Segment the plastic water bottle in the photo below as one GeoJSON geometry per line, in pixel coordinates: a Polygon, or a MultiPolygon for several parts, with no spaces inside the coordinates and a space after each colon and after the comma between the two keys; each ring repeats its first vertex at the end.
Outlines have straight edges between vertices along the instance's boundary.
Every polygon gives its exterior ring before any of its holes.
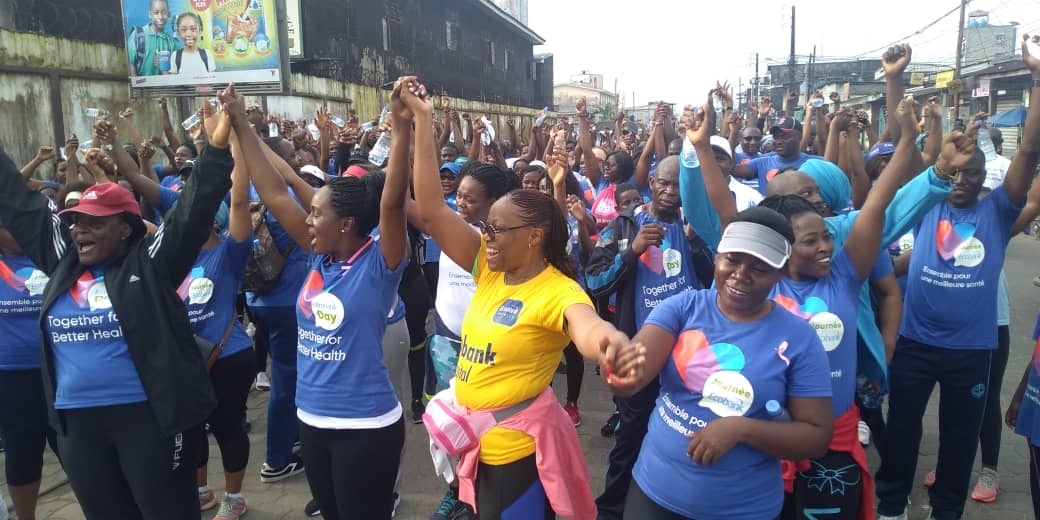
{"type": "Polygon", "coordinates": [[[201,122],[201,115],[197,112],[194,113],[188,118],[181,123],[184,130],[189,131],[196,126],[201,122]]]}
{"type": "Polygon", "coordinates": [[[103,109],[97,108],[86,108],[83,112],[84,116],[91,118],[95,118],[104,117],[110,115],[108,111],[103,109]]]}
{"type": "Polygon", "coordinates": [[[382,166],[389,154],[390,138],[389,132],[383,132],[371,150],[368,156],[369,162],[378,166],[382,166]]]}
{"type": "Polygon", "coordinates": [[[789,422],[791,419],[787,412],[777,400],[768,400],[765,405],[766,410],[770,420],[784,422],[789,422]]]}
{"type": "Polygon", "coordinates": [[[816,109],[818,109],[824,106],[825,102],[826,101],[822,98],[820,97],[816,97],[811,100],[812,106],[816,109]]]}
{"type": "Polygon", "coordinates": [[[534,122],[534,126],[537,127],[543,124],[548,114],[549,109],[548,105],[542,109],[540,113],[536,118],[534,122]]]}
{"type": "Polygon", "coordinates": [[[316,142],[319,140],[321,135],[321,131],[313,121],[306,126],[306,128],[316,142]]]}
{"type": "Polygon", "coordinates": [[[980,151],[984,153],[986,162],[988,162],[996,159],[997,155],[994,144],[991,138],[988,127],[987,125],[983,124],[979,129],[977,135],[977,145],[980,151]]]}
{"type": "Polygon", "coordinates": [[[486,117],[482,116],[481,121],[485,127],[485,131],[482,135],[482,142],[484,146],[489,146],[491,142],[495,137],[495,132],[494,128],[491,123],[486,117]]]}
{"type": "Polygon", "coordinates": [[[330,115],[329,120],[336,126],[341,129],[345,127],[346,121],[340,117],[336,115],[330,115]]]}

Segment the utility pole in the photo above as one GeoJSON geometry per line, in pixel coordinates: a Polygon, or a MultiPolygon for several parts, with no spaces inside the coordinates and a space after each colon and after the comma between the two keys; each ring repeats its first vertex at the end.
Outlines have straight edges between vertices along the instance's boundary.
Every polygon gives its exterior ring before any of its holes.
{"type": "Polygon", "coordinates": [[[958,30],[955,67],[954,76],[956,82],[953,94],[953,104],[954,124],[959,117],[960,94],[962,86],[961,80],[961,70],[962,66],[965,16],[968,0],[961,0],[960,5],[959,23],[958,30]]]}
{"type": "Polygon", "coordinates": [[[760,91],[759,86],[760,82],[759,75],[759,53],[756,52],[755,57],[755,64],[754,93],[754,99],[756,104],[760,98],[760,91]]]}
{"type": "Polygon", "coordinates": [[[788,65],[788,89],[793,90],[795,85],[795,65],[796,61],[795,52],[795,40],[796,22],[795,15],[796,13],[795,6],[791,6],[791,30],[790,53],[788,65]]]}

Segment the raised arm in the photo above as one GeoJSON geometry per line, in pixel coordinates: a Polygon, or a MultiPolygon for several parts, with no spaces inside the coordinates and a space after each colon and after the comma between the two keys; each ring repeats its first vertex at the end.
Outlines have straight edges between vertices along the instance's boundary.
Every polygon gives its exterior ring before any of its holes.
{"type": "MultiPolygon", "coordinates": [[[[160,106],[163,131],[170,149],[175,150],[180,147],[181,143],[170,121],[170,115],[168,109],[166,97],[161,97],[158,102],[160,106]]],[[[172,164],[172,157],[170,161],[172,164]]]]}
{"type": "Polygon", "coordinates": [[[899,104],[903,98],[903,74],[911,59],[912,51],[909,45],[905,43],[891,47],[882,55],[882,65],[886,82],[886,108],[888,119],[882,135],[887,135],[886,141],[897,142],[900,137],[900,124],[892,124],[899,104]]]}
{"type": "Polygon", "coordinates": [[[935,164],[941,152],[943,137],[942,114],[942,110],[937,96],[932,96],[928,98],[923,111],[923,116],[925,119],[928,134],[925,140],[924,148],[922,152],[922,159],[924,168],[935,164]]]}
{"type": "Polygon", "coordinates": [[[724,229],[732,220],[737,212],[735,200],[729,189],[727,180],[714,158],[714,154],[709,142],[713,125],[710,118],[714,113],[710,93],[707,102],[687,123],[687,137],[693,145],[699,159],[705,190],[719,218],[720,229],[724,229]]]}
{"type": "MultiPolygon", "coordinates": [[[[843,170],[850,179],[852,200],[854,208],[861,208],[871,188],[871,182],[867,174],[862,151],[860,147],[860,131],[861,125],[854,120],[847,129],[847,139],[844,145],[847,158],[848,170],[843,170]]],[[[916,171],[915,167],[909,171],[916,171]]]]}
{"type": "Polygon", "coordinates": [[[28,181],[40,164],[55,158],[55,152],[53,147],[49,146],[41,146],[32,160],[24,166],[20,171],[22,178],[28,181]]]}
{"type": "Polygon", "coordinates": [[[579,130],[578,134],[579,142],[585,162],[585,169],[582,173],[588,179],[590,184],[594,187],[598,186],[602,175],[601,166],[593,151],[594,144],[591,130],[592,126],[587,109],[587,103],[584,97],[578,100],[576,104],[576,108],[579,125],[579,130]]]}
{"type": "Polygon", "coordinates": [[[881,236],[885,221],[885,210],[902,183],[906,171],[910,169],[914,154],[918,153],[914,143],[917,133],[914,112],[915,101],[911,95],[898,104],[895,123],[901,127],[900,139],[893,157],[868,196],[849,234],[844,247],[861,280],[868,276],[877,257],[881,241],[881,236]]]}
{"type": "Polygon", "coordinates": [[[408,242],[405,208],[408,191],[409,163],[409,151],[412,135],[411,120],[413,116],[412,110],[405,106],[404,96],[416,97],[418,109],[424,111],[422,119],[416,114],[416,125],[424,125],[432,131],[432,105],[427,98],[425,87],[420,84],[414,76],[398,78],[391,95],[390,106],[395,130],[392,136],[386,178],[380,200],[380,248],[389,269],[396,269],[402,262],[407,260],[408,242]]]}
{"type": "Polygon", "coordinates": [[[650,135],[650,139],[640,155],[636,165],[635,172],[631,181],[637,189],[642,190],[649,187],[650,172],[652,159],[655,156],[654,147],[650,145],[661,137],[661,129],[659,125],[655,125],[650,135]]]}
{"type": "MultiPolygon", "coordinates": [[[[1021,206],[1025,201],[1027,192],[1040,159],[1040,56],[1035,56],[1031,54],[1029,47],[1030,35],[1024,34],[1022,42],[1022,48],[1023,60],[1031,72],[1032,76],[1032,86],[1029,97],[1029,108],[1020,146],[1012,160],[1003,184],[1010,201],[1016,205],[1021,206]]],[[[1040,36],[1033,36],[1031,41],[1035,44],[1040,44],[1040,36]]]]}
{"type": "Polygon", "coordinates": [[[233,157],[237,159],[231,173],[231,181],[228,229],[230,237],[237,242],[242,242],[248,240],[252,233],[252,222],[249,210],[249,177],[246,162],[242,157],[242,151],[236,135],[232,134],[231,139],[231,148],[233,157]]]}
{"type": "MultiPolygon", "coordinates": [[[[331,139],[332,127],[329,113],[327,105],[324,104],[316,110],[315,117],[315,124],[320,130],[317,148],[319,153],[318,164],[323,171],[328,169],[330,155],[329,151],[331,139]]],[[[333,172],[328,173],[335,175],[333,172]]]]}
{"type": "Polygon", "coordinates": [[[159,208],[160,200],[159,191],[159,184],[141,174],[141,170],[122,146],[114,145],[118,141],[117,128],[111,121],[104,119],[98,119],[95,126],[95,137],[100,143],[113,144],[111,153],[118,170],[131,185],[136,193],[141,195],[142,200],[153,208],[159,208]]]}
{"type": "Polygon", "coordinates": [[[222,100],[225,104],[224,109],[236,134],[247,170],[254,186],[262,201],[295,242],[305,251],[311,250],[311,244],[306,223],[307,211],[297,203],[289,193],[285,180],[265,154],[266,145],[262,142],[246,118],[244,106],[241,96],[235,95],[222,100]]]}
{"type": "Polygon", "coordinates": [[[435,143],[432,131],[432,107],[428,99],[423,99],[405,92],[402,99],[415,116],[414,162],[413,171],[413,187],[416,206],[427,232],[456,264],[466,267],[473,266],[480,248],[481,238],[478,232],[468,224],[448,206],[444,199],[439,176],[438,152],[434,147],[435,143]]]}

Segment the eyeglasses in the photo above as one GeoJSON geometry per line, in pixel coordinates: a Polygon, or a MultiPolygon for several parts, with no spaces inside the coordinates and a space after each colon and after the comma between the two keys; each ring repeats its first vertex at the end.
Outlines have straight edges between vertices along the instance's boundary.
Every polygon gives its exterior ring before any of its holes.
{"type": "Polygon", "coordinates": [[[494,241],[497,235],[498,234],[520,229],[533,227],[535,226],[529,224],[509,227],[497,227],[487,223],[486,221],[481,221],[476,224],[487,241],[494,241]]]}
{"type": "Polygon", "coordinates": [[[759,136],[745,136],[744,135],[743,140],[748,142],[757,141],[761,141],[763,137],[759,136]]]}

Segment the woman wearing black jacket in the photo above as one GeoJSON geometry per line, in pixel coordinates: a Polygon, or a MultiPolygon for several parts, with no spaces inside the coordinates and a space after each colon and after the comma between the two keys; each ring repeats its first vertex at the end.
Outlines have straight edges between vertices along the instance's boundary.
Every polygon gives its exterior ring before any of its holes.
{"type": "Polygon", "coordinates": [[[214,125],[209,146],[202,151],[177,205],[154,236],[147,236],[134,196],[114,183],[100,183],[85,190],[78,207],[56,214],[48,199],[26,187],[11,159],[0,152],[0,217],[26,254],[50,279],[44,292],[40,325],[43,337],[41,367],[51,423],[55,427],[66,473],[87,519],[200,519],[194,471],[200,427],[215,405],[215,399],[182,302],[176,292],[206,239],[218,206],[229,189],[232,160],[228,147],[229,125],[214,125]]]}

